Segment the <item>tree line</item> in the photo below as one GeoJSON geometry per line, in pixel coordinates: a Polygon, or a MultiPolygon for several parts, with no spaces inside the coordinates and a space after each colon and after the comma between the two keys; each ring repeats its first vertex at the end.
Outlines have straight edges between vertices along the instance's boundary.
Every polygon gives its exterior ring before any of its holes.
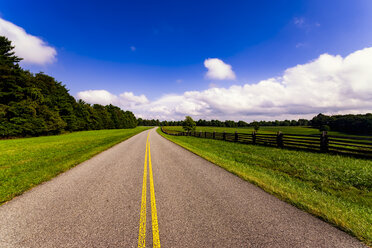
{"type": "MultiPolygon", "coordinates": [[[[285,120],[281,121],[277,120],[273,121],[255,121],[248,123],[242,120],[238,121],[228,120],[223,121],[215,120],[206,120],[200,119],[194,123],[198,126],[227,127],[253,127],[258,130],[258,126],[308,126],[319,129],[321,131],[336,131],[354,134],[360,134],[364,135],[367,134],[372,135],[372,113],[364,114],[365,115],[360,114],[352,115],[353,114],[328,116],[321,113],[309,120],[305,119],[291,120],[285,120]]],[[[150,126],[184,126],[187,118],[183,121],[161,121],[153,119],[149,120],[138,118],[139,125],[150,126]]]]}
{"type": "Polygon", "coordinates": [[[43,73],[38,73],[34,74],[27,70],[22,69],[19,65],[21,59],[14,54],[14,48],[9,40],[5,36],[0,36],[0,137],[11,137],[34,136],[54,134],[58,134],[67,131],[96,130],[102,129],[133,128],[137,126],[137,121],[133,113],[129,111],[123,111],[118,107],[111,105],[104,106],[97,104],[91,105],[81,100],[76,101],[74,97],[69,94],[69,90],[62,83],[55,80],[54,78],[43,73]]]}
{"type": "MultiPolygon", "coordinates": [[[[279,120],[271,121],[255,121],[248,123],[241,120],[237,121],[229,120],[222,121],[218,120],[206,120],[200,119],[194,123],[198,126],[202,126],[225,127],[253,127],[257,125],[262,126],[309,126],[309,120],[302,119],[296,120],[291,120],[277,121],[279,120]]],[[[182,126],[184,123],[184,121],[161,121],[153,119],[148,120],[140,118],[138,120],[138,125],[143,126],[182,126]]]]}
{"type": "Polygon", "coordinates": [[[328,116],[323,114],[319,114],[310,121],[312,126],[326,131],[329,130],[342,132],[354,134],[363,134],[372,135],[372,116],[371,112],[366,114],[358,114],[354,115],[350,114],[344,115],[336,115],[328,116]]]}

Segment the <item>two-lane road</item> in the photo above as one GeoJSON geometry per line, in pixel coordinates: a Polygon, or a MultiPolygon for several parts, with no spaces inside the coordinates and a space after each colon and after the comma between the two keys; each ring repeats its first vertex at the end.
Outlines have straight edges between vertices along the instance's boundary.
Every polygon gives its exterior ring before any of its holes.
{"type": "Polygon", "coordinates": [[[0,206],[0,247],[137,247],[144,244],[149,247],[207,247],[364,247],[359,241],[326,223],[283,202],[235,176],[176,145],[160,136],[153,129],[137,135],[100,154],[53,179],[0,206]]]}

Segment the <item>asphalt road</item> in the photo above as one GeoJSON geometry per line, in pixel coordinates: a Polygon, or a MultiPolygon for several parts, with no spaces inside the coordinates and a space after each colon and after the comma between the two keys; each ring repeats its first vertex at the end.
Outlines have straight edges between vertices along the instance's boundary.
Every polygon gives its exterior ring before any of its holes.
{"type": "Polygon", "coordinates": [[[153,233],[158,232],[161,246],[166,247],[336,247],[365,247],[353,237],[318,219],[283,202],[252,185],[163,138],[152,129],[149,136],[150,152],[146,149],[148,131],[139,134],[117,145],[51,180],[0,206],[0,247],[137,247],[140,235],[144,238],[147,247],[153,246],[153,233]],[[145,153],[147,158],[146,167],[146,180],[143,180],[144,172],[145,153]],[[153,227],[155,213],[158,225],[153,227]],[[152,168],[148,166],[151,152],[152,168]]]}

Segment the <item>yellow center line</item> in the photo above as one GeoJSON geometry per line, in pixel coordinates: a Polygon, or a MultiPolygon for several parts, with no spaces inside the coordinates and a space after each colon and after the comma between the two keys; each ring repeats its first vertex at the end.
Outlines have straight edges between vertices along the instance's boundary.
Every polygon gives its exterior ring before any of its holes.
{"type": "Polygon", "coordinates": [[[158,225],[157,211],[156,208],[155,193],[154,186],[152,168],[151,156],[150,147],[150,142],[148,142],[149,160],[149,169],[150,183],[151,203],[152,222],[153,238],[153,247],[160,248],[159,230],[158,225]]]}
{"type": "Polygon", "coordinates": [[[144,166],[143,182],[142,193],[141,206],[140,221],[139,229],[138,244],[138,248],[146,248],[146,201],[147,179],[147,152],[148,150],[149,165],[150,187],[151,206],[152,220],[153,243],[153,247],[160,248],[160,244],[159,233],[157,213],[156,206],[155,196],[154,183],[152,169],[151,155],[149,137],[149,132],[147,136],[146,147],[145,159],[144,166]]]}
{"type": "Polygon", "coordinates": [[[148,139],[149,135],[148,133],[146,144],[145,160],[144,165],[143,183],[142,192],[141,208],[140,217],[139,234],[138,239],[138,248],[145,248],[146,246],[146,203],[147,175],[147,155],[148,139]]]}

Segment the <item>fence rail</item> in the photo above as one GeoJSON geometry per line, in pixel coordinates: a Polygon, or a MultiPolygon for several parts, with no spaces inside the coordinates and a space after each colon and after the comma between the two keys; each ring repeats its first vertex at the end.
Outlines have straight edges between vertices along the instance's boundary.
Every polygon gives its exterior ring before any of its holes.
{"type": "Polygon", "coordinates": [[[255,132],[250,133],[242,133],[234,132],[236,133],[218,132],[184,132],[171,130],[167,130],[161,127],[162,132],[169,135],[180,136],[189,136],[227,141],[245,144],[250,144],[293,149],[297,149],[320,152],[334,153],[358,156],[372,158],[372,138],[362,137],[332,136],[327,134],[327,132],[323,132],[319,135],[286,134],[279,132],[276,134],[263,134],[255,132]]]}

